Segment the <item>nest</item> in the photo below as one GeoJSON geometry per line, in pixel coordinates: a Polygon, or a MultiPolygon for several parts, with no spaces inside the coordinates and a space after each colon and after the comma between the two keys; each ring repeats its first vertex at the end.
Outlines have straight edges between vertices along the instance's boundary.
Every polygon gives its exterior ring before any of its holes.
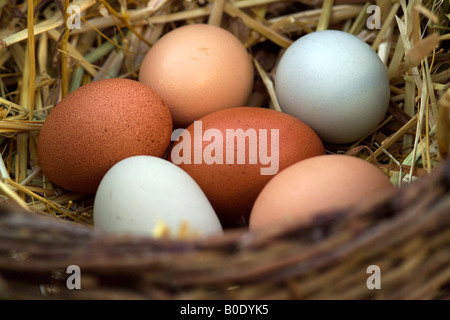
{"type": "Polygon", "coordinates": [[[450,299],[450,161],[448,157],[450,142],[449,35],[449,1],[379,1],[375,3],[356,0],[318,0],[282,1],[274,0],[208,1],[107,1],[78,0],[78,1],[0,2],[0,143],[2,154],[0,161],[2,204],[0,212],[0,297],[10,299],[378,299],[450,299]],[[207,23],[221,26],[236,35],[252,55],[256,73],[254,89],[248,105],[279,110],[273,84],[277,63],[288,46],[299,37],[316,30],[335,29],[355,34],[372,46],[386,65],[391,85],[390,105],[384,121],[371,133],[359,141],[345,145],[326,145],[326,151],[361,157],[382,169],[397,188],[390,194],[376,194],[367,202],[333,212],[322,212],[311,224],[293,225],[255,232],[243,229],[227,230],[224,236],[200,240],[158,239],[103,234],[92,229],[93,198],[60,189],[45,177],[38,164],[36,147],[39,130],[52,108],[68,93],[91,81],[114,77],[137,79],[139,66],[147,50],[165,33],[188,23],[207,23]],[[70,4],[81,8],[80,28],[69,30],[66,21],[70,4]],[[74,265],[81,269],[81,290],[68,289],[69,267],[74,265]],[[381,288],[371,288],[370,281],[378,273],[381,277],[381,288]],[[371,28],[366,22],[378,15],[380,27],[371,28]],[[370,6],[376,4],[379,11],[371,11],[370,6]]]}
{"type": "Polygon", "coordinates": [[[0,282],[0,294],[10,298],[30,298],[43,297],[65,299],[316,299],[427,299],[450,298],[450,160],[432,174],[411,185],[374,198],[370,202],[337,212],[324,213],[309,225],[296,225],[254,233],[243,230],[228,233],[224,236],[194,241],[176,241],[104,235],[87,227],[5,209],[0,215],[0,268],[3,278],[0,282]],[[81,271],[80,291],[67,288],[68,266],[77,265],[81,271]],[[373,265],[380,269],[382,287],[369,289],[368,282],[373,265]]]}

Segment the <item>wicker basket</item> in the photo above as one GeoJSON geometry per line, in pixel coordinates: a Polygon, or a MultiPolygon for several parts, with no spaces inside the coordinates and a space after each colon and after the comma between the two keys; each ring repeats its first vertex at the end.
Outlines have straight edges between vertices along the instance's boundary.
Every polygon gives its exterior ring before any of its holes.
{"type": "Polygon", "coordinates": [[[363,203],[347,210],[324,214],[309,226],[293,226],[255,233],[244,230],[230,231],[223,237],[191,242],[112,236],[96,233],[90,228],[56,219],[4,209],[0,216],[0,296],[4,298],[111,299],[375,299],[441,299],[450,297],[450,159],[431,174],[390,194],[380,195],[368,203],[363,203]],[[81,290],[69,290],[66,285],[70,275],[67,271],[69,265],[78,265],[81,271],[81,290]],[[371,274],[369,266],[379,266],[381,289],[369,289],[367,284],[371,274]]]}
{"type": "Polygon", "coordinates": [[[9,299],[230,299],[450,299],[450,97],[448,63],[448,1],[291,0],[195,1],[111,1],[74,0],[85,14],[82,29],[69,31],[64,23],[71,1],[0,1],[0,148],[0,196],[14,202],[0,204],[0,298],[9,299]],[[393,94],[386,118],[370,136],[351,145],[327,146],[327,152],[353,155],[361,153],[398,178],[402,169],[411,170],[409,178],[421,177],[416,181],[346,210],[323,213],[309,225],[294,225],[252,233],[245,229],[227,230],[225,236],[193,241],[180,241],[107,235],[94,231],[91,226],[92,206],[83,196],[61,190],[46,179],[38,166],[36,138],[45,118],[64,93],[90,81],[111,77],[136,78],[145,50],[167,32],[181,25],[194,22],[217,25],[232,31],[248,48],[254,61],[256,78],[251,100],[251,106],[278,108],[272,80],[280,57],[293,41],[304,34],[315,30],[338,29],[360,36],[385,59],[393,94]],[[372,3],[380,6],[382,28],[366,29],[372,3]],[[70,266],[79,266],[81,290],[68,288],[75,271],[70,266]],[[375,283],[382,285],[379,289],[370,287],[375,283]]]}

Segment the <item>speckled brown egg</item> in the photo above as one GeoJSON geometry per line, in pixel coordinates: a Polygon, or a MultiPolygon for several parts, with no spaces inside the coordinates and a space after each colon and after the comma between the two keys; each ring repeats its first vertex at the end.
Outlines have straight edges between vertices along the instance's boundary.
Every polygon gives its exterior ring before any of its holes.
{"type": "Polygon", "coordinates": [[[375,165],[356,157],[344,155],[324,155],[304,160],[292,165],[282,171],[267,184],[259,195],[252,210],[250,218],[250,230],[266,229],[276,225],[298,223],[310,223],[318,214],[325,214],[367,201],[377,193],[394,191],[394,187],[387,176],[375,165]]]}
{"type": "Polygon", "coordinates": [[[159,95],[142,83],[132,80],[115,78],[96,81],[83,86],[69,94],[58,103],[48,116],[40,132],[38,143],[38,153],[39,163],[43,171],[52,182],[63,188],[77,193],[94,194],[102,178],[113,165],[121,160],[131,156],[140,155],[150,155],[160,157],[164,155],[170,143],[172,128],[172,120],[170,112],[159,95]]]}
{"type": "Polygon", "coordinates": [[[269,109],[252,107],[238,107],[215,112],[201,118],[183,131],[178,139],[171,148],[169,154],[169,159],[187,172],[200,186],[213,206],[223,225],[227,227],[246,226],[253,204],[259,193],[269,180],[278,172],[292,164],[307,158],[324,154],[324,148],[319,138],[311,128],[301,121],[289,115],[269,109]]]}
{"type": "Polygon", "coordinates": [[[205,24],[193,24],[176,28],[159,39],[146,55],[140,67],[139,80],[153,89],[161,96],[171,110],[175,127],[186,127],[194,121],[207,114],[223,109],[233,107],[239,107],[246,104],[253,87],[254,74],[252,62],[246,49],[237,37],[225,29],[216,26],[205,24]]]}

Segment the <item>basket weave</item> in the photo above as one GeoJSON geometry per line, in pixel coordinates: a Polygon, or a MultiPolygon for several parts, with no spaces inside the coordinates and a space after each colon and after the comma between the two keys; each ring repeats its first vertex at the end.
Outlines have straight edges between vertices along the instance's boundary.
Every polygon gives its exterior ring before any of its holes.
{"type": "Polygon", "coordinates": [[[88,227],[47,217],[19,212],[6,207],[0,214],[0,298],[77,299],[389,299],[448,299],[450,295],[450,160],[446,160],[429,175],[390,194],[379,195],[368,202],[348,209],[323,215],[310,225],[295,225],[253,233],[243,230],[227,231],[224,237],[187,242],[113,236],[97,233],[88,227]],[[66,288],[67,267],[74,264],[81,268],[81,290],[70,290],[66,288]],[[366,283],[370,275],[367,268],[372,265],[380,266],[381,273],[381,289],[369,290],[366,283]]]}

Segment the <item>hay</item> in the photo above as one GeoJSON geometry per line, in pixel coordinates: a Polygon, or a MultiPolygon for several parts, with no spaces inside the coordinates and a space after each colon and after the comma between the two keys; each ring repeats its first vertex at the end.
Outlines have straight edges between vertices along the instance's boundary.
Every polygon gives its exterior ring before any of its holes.
{"type": "MultiPolygon", "coordinates": [[[[273,87],[273,78],[279,60],[286,48],[299,37],[315,30],[333,29],[344,30],[358,36],[372,46],[386,65],[391,83],[391,103],[385,120],[366,137],[352,144],[325,146],[328,153],[352,154],[377,164],[388,175],[395,186],[401,186],[425,177],[435,171],[449,153],[450,131],[449,111],[450,107],[450,53],[448,49],[450,5],[448,1],[377,1],[381,15],[381,29],[367,29],[366,24],[369,14],[366,8],[375,3],[355,0],[326,1],[312,0],[290,1],[264,0],[218,1],[104,1],[80,0],[72,2],[46,2],[22,1],[14,5],[6,1],[0,2],[0,149],[2,153],[0,160],[0,191],[5,199],[14,203],[22,209],[60,220],[68,220],[89,228],[92,224],[92,197],[70,193],[52,184],[40,170],[36,154],[37,137],[44,120],[54,106],[68,93],[91,81],[113,77],[137,78],[140,63],[149,47],[170,30],[189,23],[208,23],[226,28],[237,36],[252,55],[257,76],[249,105],[280,110],[273,87]],[[65,22],[68,18],[67,9],[70,4],[78,5],[82,10],[81,29],[68,30],[65,22]]],[[[431,287],[415,294],[396,292],[399,297],[430,297],[431,287]]],[[[327,271],[325,278],[332,279],[340,268],[327,271]]],[[[310,292],[317,292],[317,284],[309,283],[310,292]]],[[[204,297],[203,292],[190,293],[189,297],[204,297]]],[[[435,275],[448,279],[448,270],[435,275]]],[[[358,292],[349,292],[347,297],[358,297],[358,292]]],[[[267,288],[260,287],[261,296],[267,288]]],[[[428,193],[416,195],[426,198],[428,193]]],[[[292,290],[298,289],[294,282],[292,290]]],[[[318,293],[310,297],[321,297],[318,293]]]]}

